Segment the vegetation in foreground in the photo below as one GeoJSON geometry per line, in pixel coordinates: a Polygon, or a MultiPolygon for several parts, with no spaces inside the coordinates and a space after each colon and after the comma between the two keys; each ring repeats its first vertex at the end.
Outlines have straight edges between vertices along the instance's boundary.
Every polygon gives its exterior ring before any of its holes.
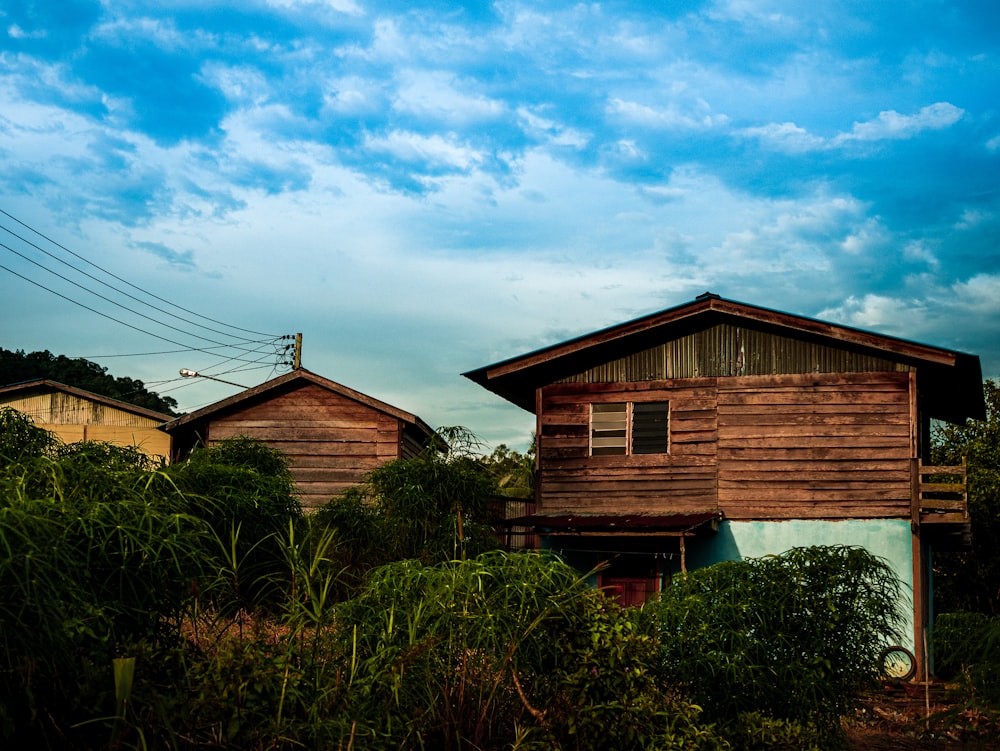
{"type": "Polygon", "coordinates": [[[836,748],[844,743],[838,722],[858,690],[875,677],[874,655],[896,627],[898,585],[883,562],[856,548],[810,548],[763,560],[725,564],[688,575],[647,608],[622,610],[557,558],[487,550],[481,494],[494,492],[490,474],[460,451],[434,452],[376,475],[362,497],[338,499],[320,515],[302,515],[283,458],[255,441],[237,438],[172,467],[150,467],[142,454],[101,444],[59,445],[16,412],[0,412],[0,731],[9,747],[57,748],[380,749],[614,749],[836,748]]]}

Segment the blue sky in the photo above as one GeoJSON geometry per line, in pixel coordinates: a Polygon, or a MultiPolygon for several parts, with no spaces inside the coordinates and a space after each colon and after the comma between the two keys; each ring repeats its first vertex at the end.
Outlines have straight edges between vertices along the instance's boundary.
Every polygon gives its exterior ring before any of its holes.
{"type": "Polygon", "coordinates": [[[491,445],[527,446],[534,419],[460,377],[466,370],[692,299],[703,292],[981,355],[987,378],[1000,373],[1000,6],[980,0],[870,3],[731,0],[659,3],[262,1],[7,0],[0,9],[0,270],[0,347],[90,357],[118,376],[137,377],[190,411],[234,392],[204,379],[177,380],[181,366],[253,386],[275,373],[266,334],[304,333],[303,364],[315,372],[420,415],[432,425],[466,425],[491,445]]]}

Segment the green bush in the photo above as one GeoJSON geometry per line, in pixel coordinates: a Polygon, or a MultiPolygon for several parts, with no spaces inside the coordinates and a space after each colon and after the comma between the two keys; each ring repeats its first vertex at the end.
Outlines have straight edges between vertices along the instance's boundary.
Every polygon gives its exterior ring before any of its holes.
{"type": "MultiPolygon", "coordinates": [[[[84,452],[60,458],[34,458],[0,470],[0,709],[5,733],[18,738],[22,732],[61,735],[72,722],[90,719],[100,711],[104,693],[111,687],[111,658],[126,654],[137,640],[161,638],[166,630],[173,630],[191,595],[191,583],[205,574],[206,560],[201,553],[210,538],[207,527],[195,518],[178,513],[146,496],[143,475],[79,459],[84,452]]],[[[91,453],[104,456],[103,448],[91,453]]]]}
{"type": "Polygon", "coordinates": [[[859,690],[872,684],[878,675],[877,656],[882,644],[896,640],[900,618],[900,586],[888,565],[861,548],[836,546],[792,549],[783,555],[718,564],[681,576],[649,606],[659,627],[664,671],[681,693],[704,708],[708,720],[731,727],[743,713],[759,713],[775,720],[793,720],[804,726],[815,724],[834,746],[841,737],[839,720],[851,707],[859,690]]]}
{"type": "Polygon", "coordinates": [[[1000,712],[1000,618],[988,616],[980,613],[957,612],[938,615],[933,632],[933,647],[935,672],[941,678],[957,680],[964,703],[993,714],[1000,712]]]}
{"type": "Polygon", "coordinates": [[[362,486],[350,489],[316,511],[314,517],[317,523],[337,530],[341,541],[345,579],[355,588],[369,570],[392,562],[413,559],[429,564],[472,556],[499,547],[491,522],[490,513],[493,503],[500,494],[497,476],[481,460],[470,453],[479,443],[464,427],[440,428],[434,440],[418,457],[390,461],[371,471],[362,486]]]}
{"type": "Polygon", "coordinates": [[[12,408],[4,406],[0,408],[0,468],[28,459],[44,456],[54,451],[59,444],[58,438],[52,433],[36,426],[28,416],[12,408]]]}
{"type": "Polygon", "coordinates": [[[412,560],[374,570],[361,596],[339,607],[337,620],[351,661],[344,710],[358,744],[368,748],[499,749],[511,743],[512,728],[519,728],[516,748],[614,749],[721,748],[725,745],[698,720],[699,709],[666,694],[656,677],[657,652],[654,639],[568,566],[551,557],[494,552],[464,561],[452,561],[428,567],[412,560]]]}
{"type": "Polygon", "coordinates": [[[726,735],[732,743],[734,748],[740,751],[822,751],[828,744],[828,738],[815,724],[791,719],[774,718],[759,712],[740,713],[733,724],[727,727],[726,735]]]}
{"type": "MultiPolygon", "coordinates": [[[[171,473],[156,469],[140,451],[89,441],[63,446],[18,413],[0,414],[0,446],[8,447],[0,466],[0,735],[27,746],[88,745],[91,733],[105,733],[103,726],[89,721],[115,711],[113,658],[131,656],[143,649],[169,647],[179,638],[181,626],[203,587],[228,604],[233,598],[217,586],[229,560],[258,563],[267,575],[249,580],[251,585],[285,575],[285,582],[296,576],[291,564],[301,566],[288,524],[301,518],[284,465],[274,455],[246,442],[230,444],[171,473]],[[243,530],[246,523],[246,537],[231,536],[229,551],[220,544],[219,529],[243,530]],[[271,542],[272,550],[264,551],[261,540],[271,542]]],[[[285,589],[280,587],[274,601],[285,602],[285,589]]],[[[140,663],[139,678],[151,671],[140,663]]],[[[329,572],[308,572],[318,580],[329,572]]]]}
{"type": "Polygon", "coordinates": [[[224,440],[211,447],[196,450],[186,461],[168,467],[156,477],[152,491],[170,499],[175,507],[204,521],[214,532],[216,543],[208,552],[214,559],[214,570],[220,575],[199,583],[200,589],[211,595],[214,606],[230,612],[267,606],[274,607],[283,600],[285,590],[290,584],[281,546],[281,538],[288,533],[289,525],[299,525],[303,519],[303,511],[297,496],[297,488],[284,455],[258,440],[241,436],[224,440]]]}

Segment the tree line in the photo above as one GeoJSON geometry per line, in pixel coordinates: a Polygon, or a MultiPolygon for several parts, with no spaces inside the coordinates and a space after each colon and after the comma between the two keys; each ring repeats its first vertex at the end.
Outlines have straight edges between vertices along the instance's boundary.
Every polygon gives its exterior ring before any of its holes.
{"type": "Polygon", "coordinates": [[[174,398],[161,396],[148,390],[142,381],[126,377],[116,377],[108,373],[106,368],[83,358],[71,358],[64,355],[55,355],[47,350],[28,353],[22,350],[13,351],[0,348],[0,385],[10,385],[36,379],[47,379],[168,415],[176,416],[177,402],[174,398]]]}

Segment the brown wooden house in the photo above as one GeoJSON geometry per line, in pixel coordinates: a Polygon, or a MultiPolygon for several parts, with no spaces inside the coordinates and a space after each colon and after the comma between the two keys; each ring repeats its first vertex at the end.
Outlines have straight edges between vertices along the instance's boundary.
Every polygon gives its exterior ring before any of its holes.
{"type": "Polygon", "coordinates": [[[224,439],[239,436],[256,438],[286,454],[306,508],[322,505],[345,489],[361,482],[369,471],[392,459],[412,457],[419,453],[433,432],[419,417],[306,370],[300,368],[165,424],[163,429],[173,437],[173,459],[180,460],[198,445],[211,445],[224,439]]]}
{"type": "Polygon", "coordinates": [[[0,405],[13,408],[29,416],[36,425],[54,433],[66,444],[87,440],[101,441],[121,446],[135,447],[157,459],[168,459],[170,452],[170,438],[158,428],[171,416],[46,379],[36,379],[0,388],[0,405]]]}
{"type": "Polygon", "coordinates": [[[668,583],[673,572],[728,559],[758,556],[811,544],[857,544],[887,559],[913,594],[912,646],[922,644],[923,626],[931,621],[929,550],[965,544],[969,536],[964,467],[927,467],[931,419],[959,422],[986,418],[979,357],[735,302],[707,293],[695,301],[466,373],[467,377],[537,416],[536,514],[513,522],[534,525],[546,544],[586,570],[603,560],[612,562],[598,583],[616,590],[625,602],[639,602],[668,583]]]}

